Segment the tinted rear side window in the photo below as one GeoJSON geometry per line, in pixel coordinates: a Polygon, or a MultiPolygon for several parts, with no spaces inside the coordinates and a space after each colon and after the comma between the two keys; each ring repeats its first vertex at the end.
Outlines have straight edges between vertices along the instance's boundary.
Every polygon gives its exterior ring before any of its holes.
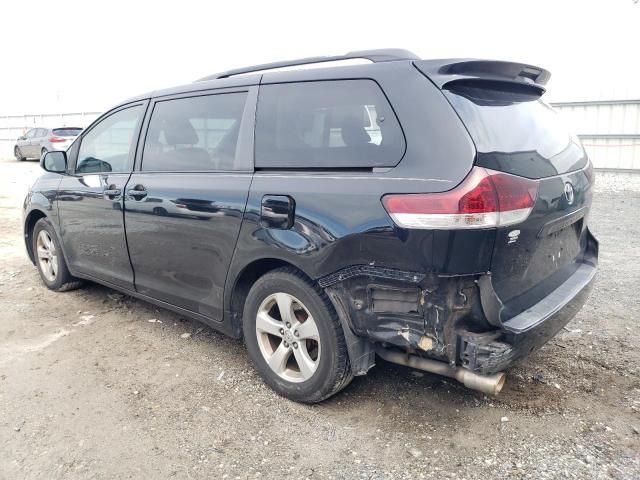
{"type": "Polygon", "coordinates": [[[534,179],[557,175],[582,168],[587,165],[587,158],[577,138],[569,133],[555,111],[540,99],[540,92],[520,86],[502,85],[498,82],[471,82],[467,83],[460,81],[452,84],[443,90],[467,128],[477,148],[477,165],[534,179]]]}
{"type": "Polygon", "coordinates": [[[256,145],[255,162],[257,168],[356,168],[389,167],[397,165],[405,151],[404,137],[396,116],[379,86],[373,80],[346,80],[342,81],[322,81],[266,85],[260,87],[256,124],[256,145]]]}
{"type": "Polygon", "coordinates": [[[142,162],[142,171],[200,171],[235,170],[236,150],[242,117],[247,96],[246,92],[240,92],[183,98],[156,102],[154,107],[145,141],[142,162]]]}

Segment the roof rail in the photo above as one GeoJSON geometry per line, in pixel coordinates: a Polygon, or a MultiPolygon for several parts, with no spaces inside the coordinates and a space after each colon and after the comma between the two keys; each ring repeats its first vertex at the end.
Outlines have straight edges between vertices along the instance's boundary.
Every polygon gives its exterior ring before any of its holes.
{"type": "Polygon", "coordinates": [[[366,50],[350,52],[344,55],[334,56],[321,56],[262,64],[230,70],[201,78],[197,81],[204,81],[231,77],[231,76],[285,67],[314,64],[321,63],[353,59],[365,59],[375,63],[382,62],[402,60],[419,60],[420,58],[410,51],[402,49],[377,49],[375,50],[366,50]]]}

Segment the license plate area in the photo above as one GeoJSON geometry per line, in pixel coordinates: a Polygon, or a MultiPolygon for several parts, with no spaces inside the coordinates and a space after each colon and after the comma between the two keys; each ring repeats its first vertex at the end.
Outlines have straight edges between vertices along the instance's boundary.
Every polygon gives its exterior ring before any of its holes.
{"type": "Polygon", "coordinates": [[[554,234],[563,230],[573,225],[577,225],[579,227],[578,234],[581,230],[582,222],[586,213],[585,207],[546,224],[541,228],[537,236],[539,238],[554,234]]]}
{"type": "Polygon", "coordinates": [[[543,278],[571,262],[575,261],[581,250],[580,245],[580,235],[582,230],[583,216],[574,220],[570,223],[566,222],[557,225],[552,229],[550,233],[539,239],[540,245],[538,258],[545,267],[539,271],[539,275],[543,278]]]}

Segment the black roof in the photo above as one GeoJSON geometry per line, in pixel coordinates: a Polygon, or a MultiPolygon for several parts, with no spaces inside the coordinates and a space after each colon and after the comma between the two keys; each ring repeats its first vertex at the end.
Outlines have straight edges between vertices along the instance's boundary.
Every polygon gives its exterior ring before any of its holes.
{"type": "Polygon", "coordinates": [[[541,68],[526,64],[513,62],[473,59],[445,59],[423,60],[410,51],[401,49],[380,49],[349,52],[345,55],[312,57],[257,65],[234,69],[204,77],[192,83],[146,93],[126,100],[119,105],[156,97],[215,89],[248,86],[264,83],[263,74],[268,78],[280,81],[308,80],[314,77],[326,78],[329,72],[341,72],[341,76],[362,75],[363,70],[373,72],[379,69],[374,65],[386,65],[390,67],[392,62],[413,62],[434,83],[441,89],[449,82],[464,79],[487,79],[532,85],[544,91],[544,86],[549,79],[551,73],[541,68]],[[310,70],[300,70],[268,72],[272,70],[287,67],[333,62],[353,59],[362,59],[371,60],[371,64],[343,66],[329,65],[325,68],[310,70]]]}

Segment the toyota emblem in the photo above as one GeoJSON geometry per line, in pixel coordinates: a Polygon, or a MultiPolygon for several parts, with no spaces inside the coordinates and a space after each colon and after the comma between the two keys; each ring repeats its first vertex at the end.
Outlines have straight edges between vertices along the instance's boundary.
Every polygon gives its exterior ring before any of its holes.
{"type": "Polygon", "coordinates": [[[574,191],[573,186],[569,183],[565,183],[564,190],[564,194],[568,205],[572,205],[574,201],[574,191]]]}

